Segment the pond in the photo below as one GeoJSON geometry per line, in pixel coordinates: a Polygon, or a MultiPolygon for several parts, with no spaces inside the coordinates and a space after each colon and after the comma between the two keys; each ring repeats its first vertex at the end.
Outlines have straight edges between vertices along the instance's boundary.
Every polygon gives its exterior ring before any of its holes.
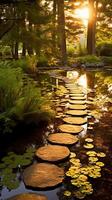
{"type": "MultiPolygon", "coordinates": [[[[26,134],[24,134],[20,137],[16,137],[7,141],[0,141],[1,161],[0,167],[1,171],[1,177],[5,177],[3,182],[0,186],[0,200],[4,200],[19,194],[32,192],[46,195],[49,200],[83,199],[88,200],[112,200],[112,195],[111,191],[112,187],[112,70],[107,70],[103,71],[97,70],[80,70],[73,71],[56,70],[52,71],[42,72],[38,75],[37,83],[42,89],[42,94],[46,93],[53,94],[53,98],[52,100],[55,104],[56,116],[54,121],[46,127],[42,125],[36,130],[30,131],[26,134]],[[84,129],[78,134],[78,141],[76,144],[70,145],[68,147],[72,153],[69,158],[63,160],[55,164],[64,169],[66,174],[63,183],[58,185],[57,187],[46,189],[33,189],[25,186],[23,179],[23,172],[29,164],[43,162],[34,156],[34,152],[41,146],[48,144],[47,138],[49,134],[61,132],[60,126],[64,124],[63,118],[68,118],[64,120],[73,120],[74,116],[78,118],[77,123],[84,129]],[[72,102],[77,100],[80,106],[81,116],[77,116],[79,111],[75,109],[75,115],[73,107],[77,108],[77,106],[72,102]],[[86,100],[83,99],[80,94],[80,88],[83,90],[86,100]],[[13,174],[10,169],[10,166],[14,167],[13,174]],[[71,107],[70,111],[73,113],[67,113],[70,105],[71,107]],[[83,100],[87,104],[80,104],[83,100]],[[83,185],[82,182],[86,182],[86,185],[83,185]],[[74,90],[77,95],[73,95],[74,90]],[[80,119],[85,121],[81,123],[80,119]],[[85,110],[84,106],[88,106],[85,110]],[[76,88],[76,87],[78,87],[78,93],[76,88]],[[15,158],[16,162],[13,162],[15,158]],[[2,170],[4,166],[5,170],[2,170]],[[75,90],[73,87],[74,84],[75,90]],[[83,113],[86,111],[86,114],[83,113]]],[[[64,132],[68,132],[66,128],[64,132]]]]}

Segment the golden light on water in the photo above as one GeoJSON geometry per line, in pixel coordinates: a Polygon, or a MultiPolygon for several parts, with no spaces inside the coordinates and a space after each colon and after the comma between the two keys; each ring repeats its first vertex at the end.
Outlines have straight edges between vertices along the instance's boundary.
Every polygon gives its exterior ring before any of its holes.
{"type": "Polygon", "coordinates": [[[79,85],[83,86],[84,89],[87,89],[87,77],[85,73],[84,75],[81,75],[78,80],[79,81],[77,81],[79,85]]]}

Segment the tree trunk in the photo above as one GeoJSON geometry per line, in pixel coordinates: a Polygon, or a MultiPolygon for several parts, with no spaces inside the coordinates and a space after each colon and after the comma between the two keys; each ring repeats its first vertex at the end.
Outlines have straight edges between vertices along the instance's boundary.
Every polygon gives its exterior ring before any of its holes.
{"type": "Polygon", "coordinates": [[[61,63],[64,65],[66,65],[67,60],[66,47],[66,42],[65,27],[65,21],[64,6],[64,0],[57,0],[58,4],[58,35],[59,45],[61,57],[61,63]]]}
{"type": "Polygon", "coordinates": [[[52,39],[53,49],[52,49],[55,54],[56,50],[56,20],[57,6],[57,0],[53,0],[53,19],[52,23],[53,21],[53,26],[52,39]]]}
{"type": "Polygon", "coordinates": [[[88,54],[92,55],[95,54],[95,40],[96,26],[96,13],[94,5],[94,0],[89,0],[89,6],[90,14],[88,22],[87,38],[87,50],[88,54]]]}
{"type": "Polygon", "coordinates": [[[17,41],[15,44],[15,59],[18,59],[18,51],[19,45],[17,41]]]}
{"type": "Polygon", "coordinates": [[[26,55],[26,46],[24,42],[23,41],[22,53],[22,57],[25,57],[26,55]]]}

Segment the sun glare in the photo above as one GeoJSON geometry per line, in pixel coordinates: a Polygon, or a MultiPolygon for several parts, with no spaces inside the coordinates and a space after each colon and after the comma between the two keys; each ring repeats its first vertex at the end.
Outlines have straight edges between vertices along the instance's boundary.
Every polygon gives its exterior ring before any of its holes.
{"type": "Polygon", "coordinates": [[[75,13],[77,16],[78,17],[82,19],[88,19],[89,17],[89,9],[86,7],[85,7],[81,9],[76,9],[75,13]]]}

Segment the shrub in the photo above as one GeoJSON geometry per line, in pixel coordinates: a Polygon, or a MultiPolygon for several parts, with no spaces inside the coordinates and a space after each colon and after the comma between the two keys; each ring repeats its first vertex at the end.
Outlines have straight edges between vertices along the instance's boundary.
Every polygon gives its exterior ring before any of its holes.
{"type": "Polygon", "coordinates": [[[112,55],[111,57],[107,56],[109,57],[105,56],[102,56],[101,58],[102,62],[106,65],[112,65],[112,55]]]}
{"type": "Polygon", "coordinates": [[[104,42],[101,43],[97,46],[96,51],[98,54],[98,55],[103,56],[112,56],[112,43],[102,43],[104,42]]]}
{"type": "Polygon", "coordinates": [[[44,55],[42,55],[38,57],[37,66],[38,67],[44,67],[48,66],[48,60],[46,56],[44,55]]]}
{"type": "Polygon", "coordinates": [[[88,56],[79,57],[75,59],[76,63],[82,64],[91,63],[95,64],[101,62],[100,58],[96,56],[90,55],[86,55],[88,56]]]}
{"type": "MultiPolygon", "coordinates": [[[[36,117],[36,119],[41,117],[41,121],[43,115],[43,120],[45,119],[49,120],[52,116],[53,112],[51,111],[49,99],[45,100],[45,97],[42,97],[41,94],[40,90],[36,85],[34,81],[26,75],[23,72],[21,68],[11,68],[11,63],[7,64],[9,62],[3,63],[4,62],[0,63],[0,131],[4,133],[7,132],[11,132],[12,130],[17,124],[18,123],[22,121],[26,124],[26,116],[30,118],[31,115],[31,118],[34,114],[36,117]]],[[[32,118],[31,121],[35,123],[36,120],[32,118]]]]}

